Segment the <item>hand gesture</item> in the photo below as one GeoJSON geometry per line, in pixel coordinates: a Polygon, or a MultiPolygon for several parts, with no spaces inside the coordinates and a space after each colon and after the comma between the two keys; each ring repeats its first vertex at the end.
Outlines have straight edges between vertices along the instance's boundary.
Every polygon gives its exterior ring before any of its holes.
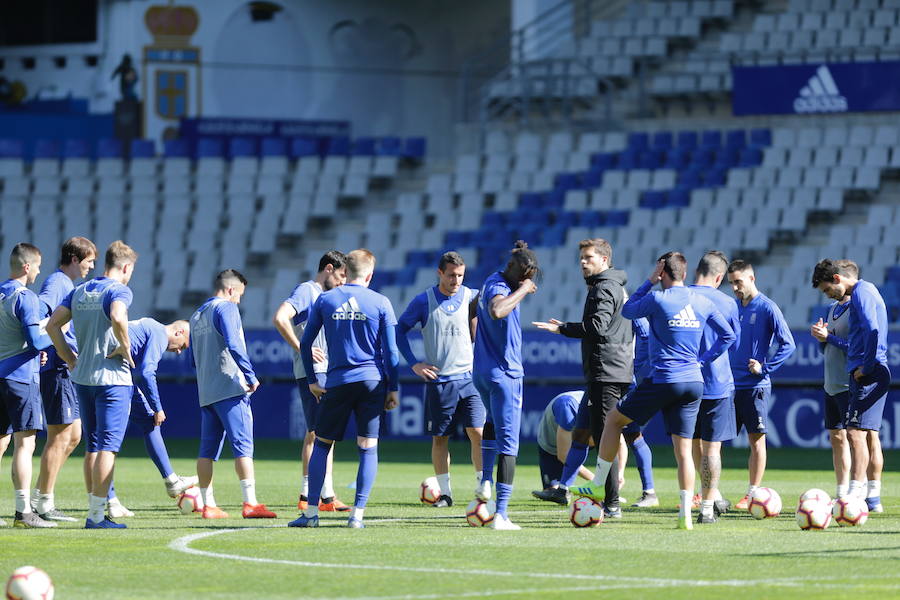
{"type": "Polygon", "coordinates": [[[657,261],[656,266],[651,274],[648,278],[649,282],[654,285],[660,281],[662,273],[664,272],[665,265],[665,261],[659,260],[661,261],[657,261]]]}
{"type": "Polygon", "coordinates": [[[820,342],[825,343],[827,340],[828,335],[827,324],[822,321],[824,320],[820,318],[817,323],[814,323],[811,327],[811,335],[820,342]]]}
{"type": "Polygon", "coordinates": [[[315,346],[311,348],[313,361],[315,363],[324,363],[327,359],[327,355],[323,349],[315,346]]]}
{"type": "Polygon", "coordinates": [[[46,365],[48,361],[48,353],[45,351],[39,351],[40,362],[40,366],[42,367],[46,365]]]}
{"type": "Polygon", "coordinates": [[[532,324],[539,329],[551,332],[556,334],[560,333],[560,326],[564,324],[564,323],[556,319],[552,318],[547,322],[532,322],[532,324]]]}
{"type": "Polygon", "coordinates": [[[310,383],[309,388],[310,392],[314,395],[318,402],[320,401],[322,396],[326,393],[326,389],[318,385],[318,383],[310,383]]]}
{"type": "Polygon", "coordinates": [[[521,281],[519,285],[519,289],[525,289],[527,293],[532,294],[537,291],[537,286],[532,279],[528,278],[521,281]]]}
{"type": "Polygon", "coordinates": [[[426,381],[434,381],[438,379],[438,373],[439,371],[438,367],[422,362],[417,362],[412,368],[415,374],[426,381]]]}
{"type": "Polygon", "coordinates": [[[128,364],[131,369],[135,369],[135,364],[130,354],[129,349],[124,346],[120,345],[107,355],[107,358],[111,359],[115,357],[121,357],[126,364],[128,364]]]}
{"type": "Polygon", "coordinates": [[[749,359],[748,364],[748,368],[751,374],[758,375],[762,375],[762,364],[758,361],[754,359],[749,359]]]}
{"type": "Polygon", "coordinates": [[[159,410],[161,411],[154,413],[154,426],[158,427],[166,420],[166,416],[163,410],[159,410]]]}
{"type": "Polygon", "coordinates": [[[399,392],[395,391],[390,391],[387,395],[384,406],[386,410],[392,410],[396,408],[399,404],[399,392]]]}
{"type": "Polygon", "coordinates": [[[252,395],[253,393],[259,389],[260,385],[259,381],[257,381],[252,384],[248,384],[246,392],[248,395],[252,395]]]}

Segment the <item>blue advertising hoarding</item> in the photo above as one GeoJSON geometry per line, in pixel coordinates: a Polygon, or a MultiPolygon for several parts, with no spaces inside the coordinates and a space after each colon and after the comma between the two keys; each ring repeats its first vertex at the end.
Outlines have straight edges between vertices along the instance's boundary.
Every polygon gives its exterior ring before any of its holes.
{"type": "Polygon", "coordinates": [[[793,114],[812,114],[900,110],[900,61],[821,63],[796,65],[732,66],[732,102],[734,115],[793,114]]]}
{"type": "Polygon", "coordinates": [[[350,121],[300,120],[282,120],[247,118],[222,118],[201,117],[197,118],[184,118],[180,119],[179,136],[195,143],[199,137],[219,137],[224,138],[237,136],[254,138],[275,137],[291,138],[296,137],[330,137],[350,135],[350,121]]]}

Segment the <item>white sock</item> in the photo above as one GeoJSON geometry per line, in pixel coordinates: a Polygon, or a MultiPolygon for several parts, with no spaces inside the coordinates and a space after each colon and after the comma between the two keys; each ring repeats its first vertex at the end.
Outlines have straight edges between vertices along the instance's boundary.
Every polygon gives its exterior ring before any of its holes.
{"type": "Polygon", "coordinates": [[[643,490],[645,494],[655,494],[655,489],[653,488],[648,488],[650,489],[643,490]]]}
{"type": "Polygon", "coordinates": [[[714,501],[710,500],[701,500],[701,513],[705,516],[714,516],[714,501]]]}
{"type": "Polygon", "coordinates": [[[245,479],[240,481],[243,497],[243,501],[246,503],[254,506],[258,504],[255,494],[255,479],[245,479]]]}
{"type": "Polygon", "coordinates": [[[867,486],[868,489],[867,494],[867,498],[879,497],[881,490],[881,480],[869,480],[867,486]]]}
{"type": "Polygon", "coordinates": [[[309,518],[319,515],[319,511],[318,505],[314,506],[311,503],[305,511],[304,510],[304,515],[309,518]]]}
{"type": "Polygon", "coordinates": [[[450,473],[445,473],[443,474],[437,474],[436,478],[439,484],[439,487],[442,495],[452,496],[452,492],[450,482],[450,473]]]}
{"type": "Polygon", "coordinates": [[[754,485],[750,484],[748,487],[747,496],[752,497],[753,493],[757,490],[759,486],[754,485]]]}
{"type": "Polygon", "coordinates": [[[719,489],[717,488],[715,491],[715,493],[714,500],[718,501],[723,499],[723,498],[719,489]]]}
{"type": "Polygon", "coordinates": [[[350,519],[356,519],[362,521],[365,508],[352,507],[351,512],[350,519]]]}
{"type": "Polygon", "coordinates": [[[335,495],[333,483],[333,476],[330,469],[325,471],[326,473],[323,482],[320,498],[333,498],[335,495]]]}
{"type": "Polygon", "coordinates": [[[605,486],[605,483],[611,469],[612,463],[611,461],[606,461],[598,456],[596,465],[597,467],[592,484],[594,486],[605,486]]]}
{"type": "Polygon", "coordinates": [[[476,471],[475,474],[476,483],[476,487],[480,486],[482,479],[482,475],[483,475],[482,471],[476,471]]]}
{"type": "Polygon", "coordinates": [[[865,482],[856,480],[851,480],[849,488],[848,495],[853,496],[864,497],[866,487],[865,482]]]}
{"type": "Polygon", "coordinates": [[[45,514],[51,511],[55,508],[54,498],[54,494],[41,494],[39,497],[36,505],[38,514],[45,514]]]}
{"type": "Polygon", "coordinates": [[[214,496],[213,490],[213,486],[211,485],[206,488],[200,488],[201,495],[203,502],[205,506],[216,507],[217,505],[214,496]]]}
{"type": "Polygon", "coordinates": [[[29,489],[23,489],[21,490],[15,490],[14,494],[15,498],[15,511],[24,514],[31,513],[32,511],[31,505],[29,499],[29,489]]]}
{"type": "Polygon", "coordinates": [[[692,503],[692,494],[691,490],[679,490],[680,500],[679,517],[689,516],[690,514],[692,503]]]}
{"type": "Polygon", "coordinates": [[[308,474],[303,476],[303,481],[301,495],[305,497],[308,497],[309,491],[309,478],[308,474]]]}
{"type": "Polygon", "coordinates": [[[96,523],[102,521],[103,521],[107,502],[106,498],[91,495],[89,502],[89,509],[87,518],[91,521],[96,523]]]}
{"type": "Polygon", "coordinates": [[[117,496],[113,496],[113,497],[108,499],[108,504],[112,505],[113,504],[117,505],[121,505],[121,503],[117,496]]]}
{"type": "Polygon", "coordinates": [[[39,489],[38,488],[34,488],[31,492],[31,502],[32,504],[36,504],[40,498],[41,493],[39,489]]]}
{"type": "Polygon", "coordinates": [[[836,487],[836,497],[841,498],[847,496],[849,489],[849,484],[838,484],[836,487]]]}
{"type": "Polygon", "coordinates": [[[172,473],[166,477],[164,477],[164,481],[168,483],[172,483],[176,482],[179,478],[177,474],[173,472],[174,473],[172,473]]]}

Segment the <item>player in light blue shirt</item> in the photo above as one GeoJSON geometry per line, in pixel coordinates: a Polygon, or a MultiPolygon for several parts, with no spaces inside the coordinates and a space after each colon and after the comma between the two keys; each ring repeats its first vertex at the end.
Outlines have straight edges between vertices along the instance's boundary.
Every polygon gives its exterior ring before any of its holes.
{"type": "Polygon", "coordinates": [[[728,277],[738,304],[741,332],[740,338],[730,351],[730,362],[734,380],[735,392],[736,434],[746,427],[750,447],[748,492],[734,507],[744,510],[748,507],[751,495],[762,482],[766,465],[766,439],[768,400],[771,394],[770,374],[777,370],[793,353],[795,346],[791,331],[777,305],[757,289],[753,268],[750,263],[742,260],[735,260],[728,266],[728,277]],[[774,352],[770,352],[774,343],[776,347],[774,352]]]}
{"type": "Polygon", "coordinates": [[[334,441],[341,441],[352,413],[356,422],[359,457],[355,502],[348,523],[349,528],[364,528],[363,515],[377,472],[377,444],[382,414],[398,405],[399,386],[397,374],[399,359],[395,336],[396,318],[389,299],[368,288],[374,272],[375,256],[367,250],[357,249],[346,255],[347,283],[319,296],[310,314],[300,343],[301,355],[306,373],[313,372],[312,345],[320,331],[324,329],[328,352],[328,371],[324,388],[311,380],[309,390],[320,400],[315,445],[310,461],[309,506],[299,518],[288,524],[292,527],[318,527],[319,502],[328,454],[334,441]]]}
{"type": "MultiPolygon", "coordinates": [[[[273,320],[276,329],[294,351],[293,368],[307,429],[302,448],[303,482],[298,501],[298,511],[306,510],[308,503],[308,463],[314,446],[316,422],[319,404],[318,399],[309,391],[309,377],[304,369],[300,355],[300,341],[309,313],[320,294],[344,284],[346,275],[344,254],[335,249],[324,254],[320,259],[316,277],[295,287],[291,294],[278,308],[273,320]]],[[[333,447],[327,462],[326,473],[319,508],[323,511],[350,511],[349,507],[337,498],[334,490],[332,473],[333,447]]],[[[325,378],[328,368],[328,359],[324,333],[320,332],[313,345],[314,377],[321,387],[325,387],[325,378]]]]}
{"type": "Polygon", "coordinates": [[[0,285],[0,437],[7,437],[12,434],[14,445],[12,470],[15,504],[14,527],[43,528],[55,527],[56,523],[44,519],[32,510],[29,493],[32,477],[32,463],[37,431],[45,428],[39,389],[39,353],[50,345],[50,339],[40,331],[41,311],[38,296],[26,286],[33,284],[40,271],[41,261],[40,249],[30,244],[18,243],[9,255],[10,278],[0,285]]]}
{"type": "Polygon", "coordinates": [[[679,529],[693,529],[690,514],[695,473],[692,455],[692,439],[703,390],[702,369],[725,352],[735,339],[734,333],[723,316],[709,300],[685,287],[686,259],[676,251],[661,256],[649,279],[636,290],[623,307],[622,315],[631,319],[646,317],[650,324],[649,352],[651,365],[651,375],[608,416],[599,444],[597,470],[591,486],[573,489],[574,494],[598,499],[602,495],[602,488],[617,453],[621,431],[631,420],[645,425],[656,412],[662,410],[667,431],[671,435],[677,463],[680,490],[679,529]],[[708,325],[719,335],[705,352],[701,350],[704,327],[708,325]],[[662,283],[663,291],[651,291],[656,282],[662,283]]]}
{"type": "Polygon", "coordinates": [[[106,251],[104,276],[83,283],[66,296],[50,317],[47,328],[59,357],[69,365],[78,396],[86,441],[85,463],[85,478],[90,490],[88,515],[85,525],[87,529],[123,529],[125,525],[116,523],[104,515],[116,456],[119,451],[127,427],[132,389],[131,369],[135,366],[130,354],[127,311],[132,301],[132,292],[127,286],[137,260],[137,253],[121,241],[114,241],[106,251]],[[61,328],[71,321],[75,330],[78,350],[77,359],[61,328]]]}
{"type": "Polygon", "coordinates": [[[519,526],[511,522],[506,511],[512,492],[521,423],[524,372],[521,353],[522,335],[518,306],[524,298],[538,289],[533,280],[539,272],[537,257],[524,241],[517,241],[505,269],[489,276],[480,291],[477,307],[477,323],[474,353],[474,380],[487,412],[482,448],[483,479],[476,490],[476,497],[484,501],[490,500],[494,464],[498,454],[496,515],[491,525],[494,529],[518,530],[519,526]]]}

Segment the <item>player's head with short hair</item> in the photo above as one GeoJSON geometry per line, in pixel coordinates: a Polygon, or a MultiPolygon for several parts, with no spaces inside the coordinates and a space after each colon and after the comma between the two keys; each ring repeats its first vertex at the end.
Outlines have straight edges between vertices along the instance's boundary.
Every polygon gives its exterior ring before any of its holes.
{"type": "Polygon", "coordinates": [[[858,266],[852,261],[846,259],[842,260],[823,259],[817,263],[813,270],[812,279],[812,286],[820,291],[829,298],[839,301],[849,294],[858,279],[858,266]]]}
{"type": "Polygon", "coordinates": [[[217,297],[220,297],[236,304],[240,303],[242,295],[244,294],[248,281],[242,273],[234,269],[225,269],[217,274],[214,280],[214,288],[217,297]]]}
{"type": "Polygon", "coordinates": [[[848,277],[859,278],[860,271],[857,263],[849,259],[840,259],[836,261],[840,273],[848,277]]]}
{"type": "Polygon", "coordinates": [[[117,272],[118,276],[114,278],[127,285],[130,279],[136,262],[138,258],[137,252],[120,240],[116,240],[110,244],[106,251],[105,258],[105,270],[107,275],[117,272]]]}
{"type": "Polygon", "coordinates": [[[317,275],[316,279],[322,287],[324,291],[328,291],[345,283],[346,279],[346,257],[342,252],[335,250],[331,250],[323,255],[319,262],[317,275]]]}
{"type": "Polygon", "coordinates": [[[190,325],[188,321],[184,320],[177,320],[166,326],[168,338],[168,344],[167,351],[179,354],[189,346],[190,338],[190,325]]]}
{"type": "Polygon", "coordinates": [[[728,260],[725,254],[718,250],[709,250],[701,258],[697,266],[695,274],[697,283],[703,285],[711,285],[717,288],[725,277],[728,267],[728,260]]]}
{"type": "Polygon", "coordinates": [[[465,274],[466,266],[464,260],[460,254],[454,251],[448,251],[441,256],[438,267],[439,288],[442,293],[448,296],[452,296],[456,294],[462,286],[465,274]]]}
{"type": "Polygon", "coordinates": [[[727,274],[735,297],[743,303],[749,302],[759,293],[755,283],[755,274],[752,264],[748,261],[740,259],[735,259],[728,265],[727,274]]]}
{"type": "Polygon", "coordinates": [[[346,261],[347,281],[353,283],[368,285],[371,280],[373,274],[376,261],[374,254],[366,248],[361,248],[352,251],[346,255],[346,261]]]}
{"type": "Polygon", "coordinates": [[[529,248],[527,243],[521,240],[518,240],[511,251],[509,260],[504,271],[504,276],[509,280],[520,282],[527,279],[536,280],[540,275],[540,270],[537,257],[534,251],[529,248]]]}
{"type": "Polygon", "coordinates": [[[41,259],[42,259],[40,250],[35,246],[29,243],[22,242],[15,245],[11,251],[9,261],[11,277],[17,279],[26,275],[26,285],[33,284],[40,272],[41,259]]]}
{"type": "Polygon", "coordinates": [[[662,273],[668,277],[673,283],[678,282],[684,282],[687,271],[687,261],[682,253],[675,251],[671,251],[664,254],[658,258],[658,263],[662,263],[662,273]]]}
{"type": "Polygon", "coordinates": [[[579,259],[583,277],[586,279],[603,272],[612,266],[612,248],[610,243],[606,240],[602,238],[592,238],[579,241],[579,259]]]}
{"type": "Polygon", "coordinates": [[[85,237],[76,236],[68,239],[63,243],[60,253],[60,267],[65,269],[66,267],[78,268],[78,276],[83,279],[94,268],[97,255],[97,249],[93,242],[85,237]]]}

